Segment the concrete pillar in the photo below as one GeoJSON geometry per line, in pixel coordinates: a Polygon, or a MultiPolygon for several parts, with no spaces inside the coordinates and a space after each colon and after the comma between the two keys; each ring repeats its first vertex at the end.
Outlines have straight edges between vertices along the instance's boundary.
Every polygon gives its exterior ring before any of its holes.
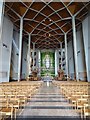
{"type": "Polygon", "coordinates": [[[66,64],[66,74],[68,79],[68,60],[67,47],[67,36],[66,32],[64,36],[65,38],[65,56],[66,60],[65,58],[66,64]]]}
{"type": "Polygon", "coordinates": [[[75,21],[75,17],[73,15],[72,19],[72,23],[73,33],[73,38],[74,50],[74,55],[75,65],[75,69],[76,79],[78,82],[78,66],[77,53],[77,45],[76,36],[76,32],[75,21]]]}
{"type": "Polygon", "coordinates": [[[55,76],[58,75],[57,70],[57,50],[55,50],[55,76]]]}
{"type": "Polygon", "coordinates": [[[21,62],[22,50],[22,40],[23,28],[23,18],[21,18],[20,21],[20,32],[19,45],[19,53],[18,66],[18,83],[20,81],[21,71],[21,62]]]}
{"type": "Polygon", "coordinates": [[[35,47],[35,43],[33,43],[33,55],[32,53],[33,57],[32,55],[33,59],[33,71],[34,69],[35,65],[34,67],[35,62],[34,59],[35,47]]]}
{"type": "Polygon", "coordinates": [[[89,9],[88,20],[88,82],[90,82],[90,7],[89,5],[89,9]]]}
{"type": "Polygon", "coordinates": [[[36,68],[38,68],[38,61],[39,63],[38,58],[38,49],[36,49],[36,68]]]}
{"type": "Polygon", "coordinates": [[[59,49],[57,49],[57,54],[56,52],[57,60],[57,72],[59,69],[59,49]]]}
{"type": "Polygon", "coordinates": [[[61,56],[61,70],[62,68],[62,42],[60,42],[60,46],[61,56]]]}
{"type": "MultiPolygon", "coordinates": [[[[0,71],[2,72],[2,28],[3,22],[4,10],[4,5],[3,0],[1,0],[0,3],[0,71]]],[[[2,78],[2,74],[1,72],[0,74],[0,78],[2,78]]],[[[2,82],[2,79],[0,79],[0,82],[2,82]]]]}
{"type": "Polygon", "coordinates": [[[31,52],[30,48],[31,42],[31,35],[29,33],[28,44],[28,53],[27,64],[27,68],[28,72],[26,73],[28,73],[27,75],[28,77],[31,72],[31,52]]]}
{"type": "Polygon", "coordinates": [[[41,75],[41,54],[39,49],[38,51],[38,55],[39,61],[38,59],[39,64],[38,62],[39,66],[39,75],[41,75]]]}

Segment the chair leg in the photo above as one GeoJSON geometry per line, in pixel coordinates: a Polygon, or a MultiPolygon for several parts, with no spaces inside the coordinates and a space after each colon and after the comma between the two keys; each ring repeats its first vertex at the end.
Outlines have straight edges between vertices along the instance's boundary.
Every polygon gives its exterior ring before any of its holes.
{"type": "Polygon", "coordinates": [[[16,110],[15,108],[15,115],[14,116],[15,120],[16,120],[16,115],[17,117],[16,110]]]}
{"type": "Polygon", "coordinates": [[[84,120],[86,120],[86,116],[84,114],[84,120]]]}
{"type": "Polygon", "coordinates": [[[82,109],[81,110],[81,119],[83,120],[83,116],[82,109]]]}
{"type": "Polygon", "coordinates": [[[13,113],[11,111],[11,120],[13,119],[13,113]]]}

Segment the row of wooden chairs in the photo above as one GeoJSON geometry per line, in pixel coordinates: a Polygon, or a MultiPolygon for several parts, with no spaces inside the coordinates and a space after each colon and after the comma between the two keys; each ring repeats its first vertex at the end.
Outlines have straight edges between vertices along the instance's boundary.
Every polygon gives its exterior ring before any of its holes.
{"type": "Polygon", "coordinates": [[[90,92],[89,94],[90,84],[87,82],[77,82],[73,81],[73,82],[68,81],[62,82],[56,82],[55,80],[54,84],[59,87],[61,92],[68,101],[69,101],[70,105],[72,105],[73,109],[74,107],[76,111],[80,113],[82,119],[83,117],[85,120],[87,115],[89,118],[90,114],[90,101],[89,103],[90,99],[90,92]]]}
{"type": "Polygon", "coordinates": [[[16,118],[18,111],[19,113],[21,109],[25,107],[26,103],[30,100],[32,95],[33,95],[37,92],[38,88],[43,84],[40,82],[19,82],[15,83],[17,82],[13,82],[11,83],[4,83],[0,84],[0,113],[1,117],[0,118],[7,118],[5,117],[9,116],[12,118],[10,119],[16,118]]]}

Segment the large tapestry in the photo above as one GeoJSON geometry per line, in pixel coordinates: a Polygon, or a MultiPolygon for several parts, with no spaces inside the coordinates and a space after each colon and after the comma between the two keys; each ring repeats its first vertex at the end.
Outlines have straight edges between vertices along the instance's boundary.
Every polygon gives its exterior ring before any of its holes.
{"type": "Polygon", "coordinates": [[[41,76],[55,76],[55,53],[53,52],[41,52],[41,76]]]}

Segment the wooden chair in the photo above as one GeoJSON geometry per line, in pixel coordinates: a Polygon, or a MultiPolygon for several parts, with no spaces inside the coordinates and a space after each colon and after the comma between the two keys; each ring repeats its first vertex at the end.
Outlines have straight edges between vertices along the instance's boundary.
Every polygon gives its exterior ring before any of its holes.
{"type": "Polygon", "coordinates": [[[83,112],[84,116],[84,118],[85,120],[87,116],[90,117],[90,104],[84,104],[84,112],[83,110],[84,114],[83,112]]]}
{"type": "Polygon", "coordinates": [[[12,105],[11,105],[4,107],[2,106],[1,110],[0,108],[0,112],[1,116],[6,117],[6,116],[10,116],[11,118],[11,120],[13,119],[13,114],[14,110],[12,105]]]}

